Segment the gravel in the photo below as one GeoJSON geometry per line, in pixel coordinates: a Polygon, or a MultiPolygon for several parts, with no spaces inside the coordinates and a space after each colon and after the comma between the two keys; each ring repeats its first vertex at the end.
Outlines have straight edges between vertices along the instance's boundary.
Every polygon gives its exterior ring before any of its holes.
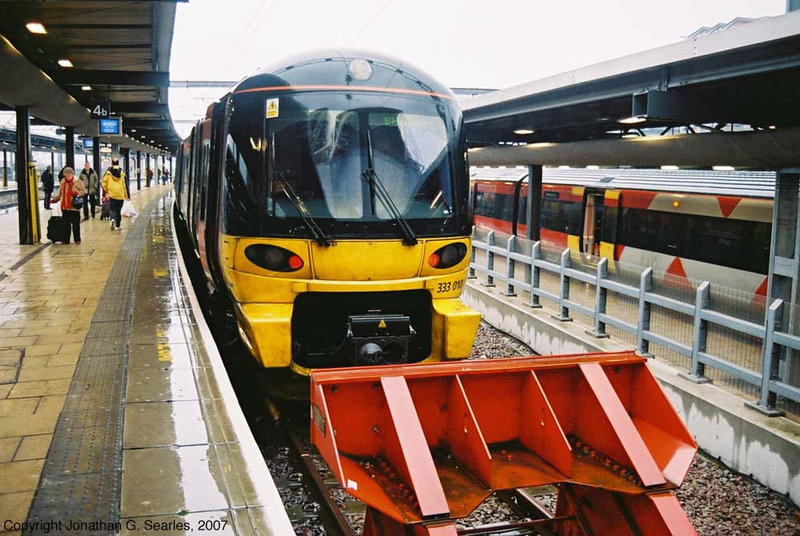
{"type": "Polygon", "coordinates": [[[470,355],[470,359],[477,359],[481,358],[492,359],[507,357],[518,357],[535,355],[535,352],[528,346],[517,339],[494,328],[484,321],[481,320],[476,338],[470,355]]]}
{"type": "Polygon", "coordinates": [[[682,485],[676,494],[686,513],[699,534],[703,536],[785,535],[800,536],[800,510],[789,499],[765,487],[746,476],[740,475],[725,467],[715,460],[699,454],[682,485]]]}

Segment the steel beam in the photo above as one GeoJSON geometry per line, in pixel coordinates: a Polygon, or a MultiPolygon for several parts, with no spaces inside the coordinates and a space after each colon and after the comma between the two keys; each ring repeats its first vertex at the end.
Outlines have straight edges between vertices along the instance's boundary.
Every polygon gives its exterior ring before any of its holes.
{"type": "Polygon", "coordinates": [[[112,70],[86,70],[74,69],[60,72],[58,79],[61,83],[71,85],[95,84],[108,85],[137,86],[144,86],[169,87],[169,73],[164,71],[134,71],[112,70]]]}

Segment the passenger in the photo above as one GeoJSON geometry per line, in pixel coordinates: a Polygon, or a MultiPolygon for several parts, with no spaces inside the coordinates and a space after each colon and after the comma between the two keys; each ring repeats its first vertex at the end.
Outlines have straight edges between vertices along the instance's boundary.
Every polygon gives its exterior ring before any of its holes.
{"type": "Polygon", "coordinates": [[[110,208],[111,230],[119,230],[121,223],[121,211],[124,201],[130,198],[127,191],[124,172],[119,168],[119,159],[113,159],[111,168],[106,171],[102,180],[102,188],[105,193],[110,199],[110,208]]]}
{"type": "Polygon", "coordinates": [[[97,174],[88,161],[86,161],[84,165],[84,169],[81,171],[80,178],[83,182],[87,190],[87,194],[84,198],[83,212],[84,216],[83,221],[89,220],[89,204],[91,204],[91,216],[93,220],[95,217],[95,211],[98,204],[97,193],[99,179],[97,174]]]}
{"type": "Polygon", "coordinates": [[[43,201],[45,210],[50,210],[50,204],[52,195],[54,188],[54,178],[50,166],[47,166],[41,176],[41,180],[43,188],[44,193],[44,197],[43,201]]]}
{"type": "Polygon", "coordinates": [[[67,244],[70,242],[70,227],[71,227],[75,243],[81,244],[80,225],[80,208],[73,207],[76,198],[81,198],[86,195],[86,190],[82,181],[74,178],[74,170],[70,167],[65,167],[62,171],[65,177],[60,183],[59,193],[52,199],[59,200],[66,228],[64,243],[67,244]]]}
{"type": "Polygon", "coordinates": [[[153,170],[148,167],[146,171],[146,187],[150,187],[154,176],[153,170]]]}

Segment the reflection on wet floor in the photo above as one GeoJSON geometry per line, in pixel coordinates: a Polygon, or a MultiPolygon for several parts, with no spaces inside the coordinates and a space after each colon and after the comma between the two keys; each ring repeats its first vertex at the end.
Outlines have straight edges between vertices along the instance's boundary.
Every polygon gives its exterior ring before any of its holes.
{"type": "Polygon", "coordinates": [[[249,479],[245,461],[208,357],[203,347],[180,274],[176,246],[173,241],[169,224],[171,199],[165,198],[153,212],[145,237],[147,245],[141,256],[136,281],[136,297],[133,313],[126,393],[121,518],[135,522],[140,532],[147,520],[186,522],[191,529],[171,530],[170,535],[198,531],[200,522],[211,523],[212,532],[222,534],[258,534],[263,525],[265,499],[249,479]]]}

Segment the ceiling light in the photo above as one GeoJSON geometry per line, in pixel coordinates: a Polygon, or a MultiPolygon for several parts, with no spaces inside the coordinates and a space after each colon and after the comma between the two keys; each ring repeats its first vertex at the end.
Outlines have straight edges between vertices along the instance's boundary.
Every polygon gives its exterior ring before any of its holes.
{"type": "Polygon", "coordinates": [[[514,134],[521,135],[526,135],[533,134],[534,130],[532,129],[521,128],[514,130],[514,134]]]}
{"type": "Polygon", "coordinates": [[[92,89],[93,88],[89,85],[85,85],[80,88],[84,91],[91,91],[92,89]]]}
{"type": "Polygon", "coordinates": [[[69,59],[59,59],[57,62],[59,66],[66,68],[67,68],[75,67],[69,59]]]}
{"type": "Polygon", "coordinates": [[[28,31],[33,34],[48,34],[43,24],[39,22],[30,22],[25,25],[28,31]]]}
{"type": "Polygon", "coordinates": [[[588,170],[599,170],[599,166],[597,165],[587,165],[586,168],[588,170]]]}
{"type": "Polygon", "coordinates": [[[637,134],[631,133],[627,133],[621,136],[624,139],[637,138],[640,136],[637,134]]]}
{"type": "Polygon", "coordinates": [[[734,167],[733,166],[723,165],[716,165],[718,166],[713,166],[712,169],[716,171],[734,171],[734,167]]]}
{"type": "Polygon", "coordinates": [[[632,116],[622,119],[618,120],[619,123],[626,124],[634,124],[643,122],[647,121],[645,117],[637,116],[632,116]]]}
{"type": "Polygon", "coordinates": [[[674,171],[679,170],[679,167],[674,165],[663,165],[659,167],[661,168],[659,169],[664,170],[674,171]]]}
{"type": "Polygon", "coordinates": [[[768,128],[772,130],[776,129],[776,126],[774,125],[769,125],[768,128]]]}

